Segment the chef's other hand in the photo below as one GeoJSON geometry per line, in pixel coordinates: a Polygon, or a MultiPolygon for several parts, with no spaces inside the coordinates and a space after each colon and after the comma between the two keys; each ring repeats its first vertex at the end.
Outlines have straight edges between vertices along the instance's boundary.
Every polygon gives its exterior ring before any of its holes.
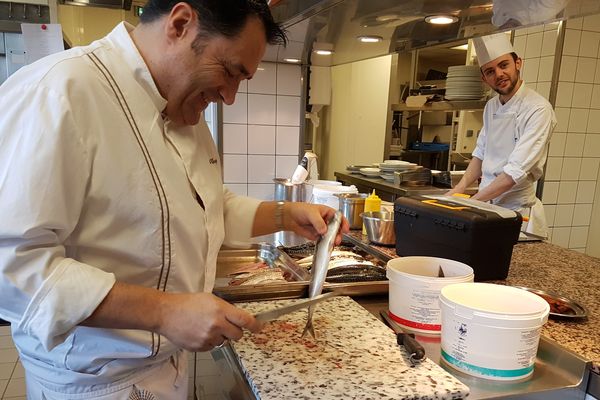
{"type": "Polygon", "coordinates": [[[227,340],[239,340],[243,334],[243,328],[257,333],[262,328],[262,324],[254,318],[252,314],[225,301],[209,293],[187,293],[183,294],[170,294],[165,297],[161,305],[161,315],[158,333],[166,337],[176,345],[189,351],[207,351],[222,344],[227,340]]]}
{"type": "MultiPolygon", "coordinates": [[[[299,202],[286,202],[284,209],[284,226],[286,230],[290,230],[310,240],[317,240],[319,237],[327,232],[327,223],[334,217],[336,210],[330,207],[323,205],[311,204],[299,202]]],[[[340,245],[342,238],[342,233],[349,233],[349,222],[343,217],[341,225],[336,237],[336,245],[340,245]]]]}

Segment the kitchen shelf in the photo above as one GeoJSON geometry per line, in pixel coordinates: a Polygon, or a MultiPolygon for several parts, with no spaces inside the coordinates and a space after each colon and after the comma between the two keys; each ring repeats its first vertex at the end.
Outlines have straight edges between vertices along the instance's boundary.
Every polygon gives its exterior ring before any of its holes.
{"type": "Polygon", "coordinates": [[[410,107],[405,104],[406,103],[394,104],[391,107],[393,111],[457,111],[466,110],[470,111],[483,110],[487,101],[481,100],[468,100],[466,101],[443,101],[426,103],[426,104],[420,107],[410,107]]]}

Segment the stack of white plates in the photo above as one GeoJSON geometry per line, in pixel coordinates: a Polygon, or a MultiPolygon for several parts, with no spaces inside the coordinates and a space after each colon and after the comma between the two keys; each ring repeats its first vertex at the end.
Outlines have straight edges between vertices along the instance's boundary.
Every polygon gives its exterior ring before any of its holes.
{"type": "Polygon", "coordinates": [[[381,172],[379,168],[364,167],[366,168],[360,168],[360,173],[368,177],[379,177],[379,176],[381,172]]]}
{"type": "Polygon", "coordinates": [[[446,82],[445,98],[448,100],[472,100],[481,99],[484,95],[484,88],[481,77],[481,73],[479,67],[474,65],[462,65],[460,66],[452,66],[448,67],[448,72],[446,82]]]}
{"type": "Polygon", "coordinates": [[[394,181],[394,172],[399,171],[405,171],[414,169],[418,167],[418,165],[414,163],[409,162],[400,160],[386,160],[382,163],[379,163],[379,168],[381,171],[380,177],[388,181],[394,181]]]}

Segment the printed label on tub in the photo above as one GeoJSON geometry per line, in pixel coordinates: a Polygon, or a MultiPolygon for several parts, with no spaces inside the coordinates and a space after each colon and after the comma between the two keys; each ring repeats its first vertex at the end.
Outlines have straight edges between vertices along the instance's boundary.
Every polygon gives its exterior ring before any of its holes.
{"type": "Polygon", "coordinates": [[[415,321],[426,324],[440,324],[440,310],[438,301],[439,295],[439,290],[426,290],[421,288],[419,291],[412,291],[411,296],[412,300],[410,310],[412,320],[415,321]]]}
{"type": "Polygon", "coordinates": [[[443,359],[450,364],[459,369],[471,374],[494,379],[516,379],[524,377],[532,373],[534,365],[541,327],[533,329],[492,329],[488,326],[483,327],[478,324],[454,320],[449,325],[442,324],[442,338],[441,343],[443,359]]]}

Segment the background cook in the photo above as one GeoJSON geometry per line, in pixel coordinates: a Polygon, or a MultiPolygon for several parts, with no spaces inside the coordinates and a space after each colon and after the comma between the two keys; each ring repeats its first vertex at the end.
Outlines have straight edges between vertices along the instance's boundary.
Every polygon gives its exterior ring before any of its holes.
{"type": "Polygon", "coordinates": [[[483,124],[473,156],[462,179],[448,194],[460,193],[481,177],[478,193],[472,197],[477,200],[486,201],[520,212],[524,217],[528,217],[529,221],[524,223],[523,231],[547,237],[547,226],[542,203],[535,195],[537,182],[543,174],[551,132],[556,124],[555,114],[549,102],[536,92],[526,87],[520,76],[523,62],[514,51],[506,34],[501,33],[473,39],[482,75],[482,80],[499,94],[487,102],[484,110],[483,124]]]}

